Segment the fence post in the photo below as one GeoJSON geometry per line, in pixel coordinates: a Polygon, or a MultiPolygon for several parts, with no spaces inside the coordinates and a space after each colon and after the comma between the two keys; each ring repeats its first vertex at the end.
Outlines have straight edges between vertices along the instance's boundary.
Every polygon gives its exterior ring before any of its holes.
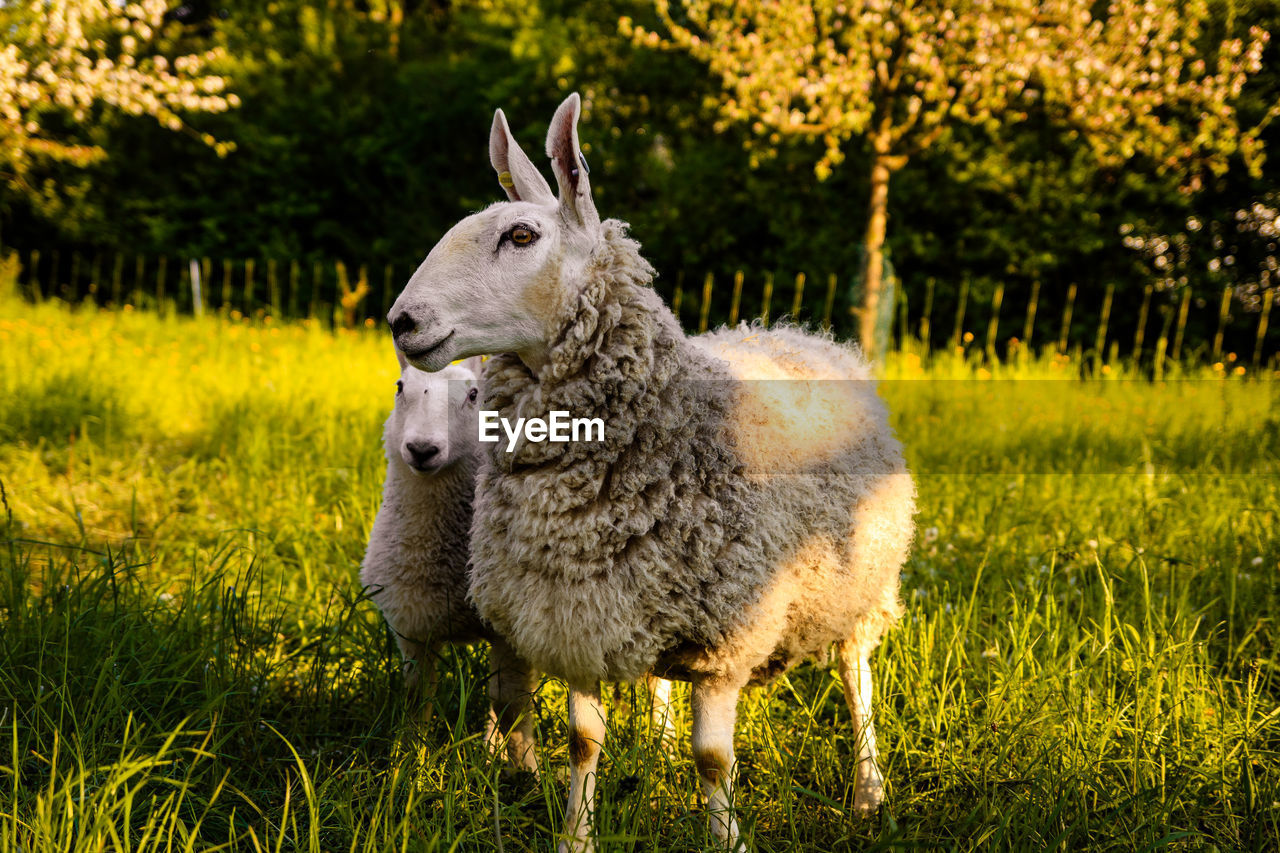
{"type": "Polygon", "coordinates": [[[135,254],[135,281],[131,299],[136,309],[140,309],[141,307],[143,292],[143,285],[142,281],[145,270],[146,259],[144,254],[135,254]]]}
{"type": "Polygon", "coordinates": [[[1031,345],[1035,328],[1035,321],[1038,309],[1038,302],[1041,286],[1041,282],[1037,279],[1032,282],[1032,292],[1028,303],[1024,327],[1022,350],[1031,355],[1031,345]]]}
{"type": "Polygon", "coordinates": [[[295,259],[290,260],[288,288],[288,315],[290,319],[298,319],[298,289],[300,274],[299,262],[295,259]]]}
{"type": "Polygon", "coordinates": [[[741,296],[744,280],[744,272],[740,269],[735,272],[729,319],[729,326],[737,326],[740,309],[741,296]]]}
{"type": "Polygon", "coordinates": [[[1070,329],[1070,325],[1073,312],[1074,301],[1077,293],[1077,284],[1073,283],[1069,286],[1063,314],[1058,346],[1059,353],[1066,353],[1067,349],[1070,329]]]}
{"type": "Polygon", "coordinates": [[[681,306],[683,299],[683,289],[684,271],[682,268],[677,274],[676,282],[672,297],[672,311],[679,322],[681,311],[681,306]]]}
{"type": "Polygon", "coordinates": [[[39,280],[38,266],[41,254],[39,250],[33,249],[29,253],[28,273],[27,280],[28,288],[31,294],[32,301],[38,304],[42,300],[43,296],[39,280]]]}
{"type": "Polygon", "coordinates": [[[1217,329],[1213,343],[1213,358],[1215,362],[1220,359],[1225,330],[1230,320],[1230,300],[1233,288],[1229,285],[1224,288],[1220,304],[1217,329]]]}
{"type": "Polygon", "coordinates": [[[203,317],[205,301],[202,284],[208,280],[207,275],[195,258],[191,258],[188,262],[188,276],[191,287],[193,315],[197,318],[203,317]]]}
{"type": "Polygon", "coordinates": [[[771,304],[774,282],[774,276],[773,272],[767,272],[765,278],[763,297],[763,304],[761,318],[764,326],[768,328],[771,304]]]}
{"type": "Polygon", "coordinates": [[[163,311],[164,305],[164,297],[167,274],[167,256],[161,255],[157,261],[156,292],[157,312],[163,311]]]}
{"type": "Polygon", "coordinates": [[[91,266],[90,277],[87,292],[94,301],[96,303],[101,281],[101,267],[102,255],[101,251],[95,251],[91,266]]]}
{"type": "Polygon", "coordinates": [[[1160,338],[1156,343],[1156,362],[1153,368],[1157,382],[1165,378],[1165,352],[1169,351],[1169,328],[1174,318],[1174,311],[1168,305],[1160,305],[1160,313],[1165,316],[1165,320],[1160,329],[1160,338]]]}
{"type": "Polygon", "coordinates": [[[806,280],[806,274],[803,272],[798,272],[795,278],[795,291],[791,313],[792,322],[797,322],[801,311],[804,288],[806,280]]]}
{"type": "Polygon", "coordinates": [[[960,347],[962,342],[964,318],[967,306],[967,302],[970,285],[969,277],[966,275],[962,277],[961,288],[957,309],[952,339],[952,349],[960,347]]]}
{"type": "Polygon", "coordinates": [[[229,315],[231,310],[232,288],[232,260],[224,257],[223,265],[222,297],[220,311],[225,315],[229,315]]]}
{"type": "Polygon", "coordinates": [[[202,293],[201,311],[202,313],[209,304],[211,300],[213,275],[212,259],[207,256],[203,256],[200,260],[199,270],[201,275],[202,293]]]}
{"type": "Polygon", "coordinates": [[[81,263],[81,256],[79,251],[74,251],[72,258],[72,269],[69,284],[69,301],[74,302],[77,296],[79,275],[81,263]]]}
{"type": "Polygon", "coordinates": [[[708,328],[709,318],[710,304],[714,281],[714,277],[713,273],[709,271],[705,276],[703,288],[699,322],[699,333],[706,332],[708,328]]]}
{"type": "Polygon", "coordinates": [[[923,344],[926,354],[931,353],[931,314],[933,306],[936,283],[936,279],[931,276],[926,279],[926,288],[925,301],[919,327],[919,336],[923,344]]]}
{"type": "Polygon", "coordinates": [[[344,319],[346,315],[346,297],[351,291],[349,284],[346,267],[343,261],[339,260],[334,263],[335,273],[337,281],[337,288],[335,292],[335,307],[341,307],[344,312],[344,319]]]}
{"type": "Polygon", "coordinates": [[[308,319],[316,319],[320,303],[319,299],[320,291],[323,285],[323,264],[319,261],[313,261],[313,271],[308,312],[308,319]]]}
{"type": "Polygon", "coordinates": [[[997,286],[993,296],[992,307],[992,314],[988,325],[985,349],[988,359],[992,363],[996,362],[996,346],[998,331],[998,327],[1004,292],[1004,285],[1002,281],[997,286]]]}
{"type": "Polygon", "coordinates": [[[1252,362],[1255,369],[1260,367],[1262,352],[1267,331],[1269,317],[1274,295],[1274,289],[1269,289],[1264,292],[1262,309],[1260,314],[1252,362]]]}
{"type": "Polygon", "coordinates": [[[1098,362],[1102,361],[1103,357],[1115,287],[1113,282],[1107,285],[1101,311],[1100,320],[1095,342],[1095,351],[1098,362]]]}
{"type": "Polygon", "coordinates": [[[1180,361],[1185,329],[1188,317],[1191,298],[1191,290],[1188,285],[1184,290],[1182,299],[1178,314],[1178,319],[1172,355],[1172,360],[1176,362],[1180,361]]]}
{"type": "Polygon", "coordinates": [[[270,308],[272,315],[279,319],[282,312],[281,298],[277,274],[277,260],[271,257],[267,262],[267,274],[270,304],[270,308]]]}
{"type": "Polygon", "coordinates": [[[245,260],[245,280],[243,294],[244,315],[247,318],[252,316],[255,301],[254,286],[254,269],[255,263],[254,259],[250,258],[245,260]]]}
{"type": "Polygon", "coordinates": [[[828,275],[828,282],[827,291],[824,303],[824,310],[822,324],[823,329],[829,331],[832,327],[832,317],[837,284],[837,275],[833,272],[828,275]]]}
{"type": "Polygon", "coordinates": [[[122,282],[124,258],[123,254],[117,253],[115,259],[113,266],[112,279],[112,304],[114,308],[118,309],[122,307],[123,297],[123,287],[122,282]]]}
{"type": "Polygon", "coordinates": [[[1140,364],[1141,356],[1145,335],[1145,331],[1153,288],[1153,285],[1149,284],[1144,288],[1143,300],[1141,304],[1135,336],[1132,357],[1135,366],[1140,364]]]}

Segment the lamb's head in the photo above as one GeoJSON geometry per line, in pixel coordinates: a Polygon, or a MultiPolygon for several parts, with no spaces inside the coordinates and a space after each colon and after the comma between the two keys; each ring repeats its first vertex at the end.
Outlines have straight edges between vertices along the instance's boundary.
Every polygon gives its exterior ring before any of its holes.
{"type": "Polygon", "coordinates": [[[397,457],[417,474],[432,474],[478,452],[479,357],[430,373],[416,369],[397,351],[401,371],[393,410],[387,421],[384,437],[385,448],[389,459],[397,457]]]}
{"type": "Polygon", "coordinates": [[[459,221],[433,248],[387,314],[398,347],[414,366],[434,372],[460,357],[514,351],[532,368],[542,361],[565,308],[575,298],[582,271],[601,238],[600,219],[592,201],[585,160],[579,150],[577,128],[581,100],[576,93],[560,104],[548,132],[547,149],[559,188],[558,198],[516,142],[500,109],[496,112],[490,137],[490,160],[509,199],[459,221]]]}

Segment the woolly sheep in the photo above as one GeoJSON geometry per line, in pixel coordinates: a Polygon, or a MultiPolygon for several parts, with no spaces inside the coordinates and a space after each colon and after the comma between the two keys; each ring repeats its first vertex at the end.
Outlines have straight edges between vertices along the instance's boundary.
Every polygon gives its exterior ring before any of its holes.
{"type": "Polygon", "coordinates": [[[558,198],[517,145],[499,109],[490,136],[490,159],[509,198],[457,223],[430,252],[388,314],[398,345],[416,366],[437,371],[453,359],[477,353],[501,353],[486,364],[484,406],[513,421],[559,410],[605,420],[606,439],[592,443],[519,442],[512,452],[490,444],[478,476],[472,542],[472,599],[485,619],[535,666],[570,684],[570,787],[561,850],[590,850],[595,771],[605,727],[599,681],[636,679],[647,671],[692,681],[693,755],[715,834],[728,847],[739,843],[732,803],[736,703],[743,686],[768,682],[800,660],[838,644],[840,673],[857,737],[855,807],[875,810],[883,798],[872,719],[869,653],[900,615],[899,574],[913,535],[914,487],[865,362],[855,349],[800,330],[740,327],[689,340],[650,286],[654,273],[619,220],[599,220],[575,129],[581,105],[575,93],[560,106],[548,132],[547,151],[559,186],[558,198]]]}
{"type": "Polygon", "coordinates": [[[479,460],[477,413],[479,357],[433,374],[417,370],[397,351],[401,368],[394,408],[385,424],[384,438],[387,466],[382,503],[375,518],[359,578],[392,629],[404,660],[406,685],[415,703],[423,703],[435,691],[437,676],[432,656],[439,643],[490,641],[490,744],[496,743],[503,732],[507,735],[507,758],[512,767],[537,770],[528,699],[537,687],[538,673],[524,662],[502,638],[486,627],[467,598],[467,568],[475,475],[479,460]]]}

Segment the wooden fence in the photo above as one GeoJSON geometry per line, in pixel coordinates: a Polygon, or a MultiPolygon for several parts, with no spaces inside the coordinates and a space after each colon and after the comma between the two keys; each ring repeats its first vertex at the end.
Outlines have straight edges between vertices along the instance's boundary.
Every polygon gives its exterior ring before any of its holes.
{"type": "MultiPolygon", "coordinates": [[[[1123,360],[1151,365],[1158,374],[1167,360],[1203,360],[1260,366],[1277,361],[1278,335],[1269,325],[1274,293],[1267,292],[1259,313],[1234,315],[1230,290],[1184,289],[1172,300],[1149,285],[1139,293],[1127,293],[1120,314],[1115,284],[1083,287],[1073,283],[1051,295],[1037,280],[1009,295],[1003,282],[977,300],[967,277],[943,299],[934,279],[897,288],[889,319],[896,346],[910,345],[925,354],[942,349],[980,353],[992,361],[1047,349],[1102,364],[1123,360]]],[[[163,314],[217,312],[251,317],[312,318],[330,327],[379,324],[415,267],[407,263],[348,264],[342,261],[281,261],[273,259],[184,259],[156,256],[36,249],[19,251],[21,293],[33,301],[51,298],[156,311],[163,314]]],[[[661,276],[656,285],[687,329],[702,331],[720,324],[760,318],[766,325],[783,315],[843,335],[853,334],[851,275],[735,271],[661,276]]]]}

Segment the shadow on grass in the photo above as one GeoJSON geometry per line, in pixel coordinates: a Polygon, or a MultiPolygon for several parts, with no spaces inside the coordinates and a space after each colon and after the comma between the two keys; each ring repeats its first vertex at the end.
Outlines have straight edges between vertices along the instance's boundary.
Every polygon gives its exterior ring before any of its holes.
{"type": "Polygon", "coordinates": [[[315,604],[288,599],[298,593],[265,583],[256,563],[231,546],[216,554],[172,594],[158,593],[139,578],[145,564],[130,554],[10,540],[0,543],[0,728],[3,736],[0,794],[10,818],[26,826],[30,849],[52,849],[93,821],[140,833],[165,819],[195,828],[202,845],[232,843],[231,849],[255,849],[268,839],[286,849],[318,849],[350,848],[354,838],[384,837],[416,814],[426,817],[457,792],[483,788],[487,771],[479,737],[487,709],[483,655],[450,655],[430,726],[409,739],[404,722],[403,686],[394,644],[368,604],[338,591],[315,613],[315,604]],[[374,820],[401,822],[377,828],[374,820]]]}

